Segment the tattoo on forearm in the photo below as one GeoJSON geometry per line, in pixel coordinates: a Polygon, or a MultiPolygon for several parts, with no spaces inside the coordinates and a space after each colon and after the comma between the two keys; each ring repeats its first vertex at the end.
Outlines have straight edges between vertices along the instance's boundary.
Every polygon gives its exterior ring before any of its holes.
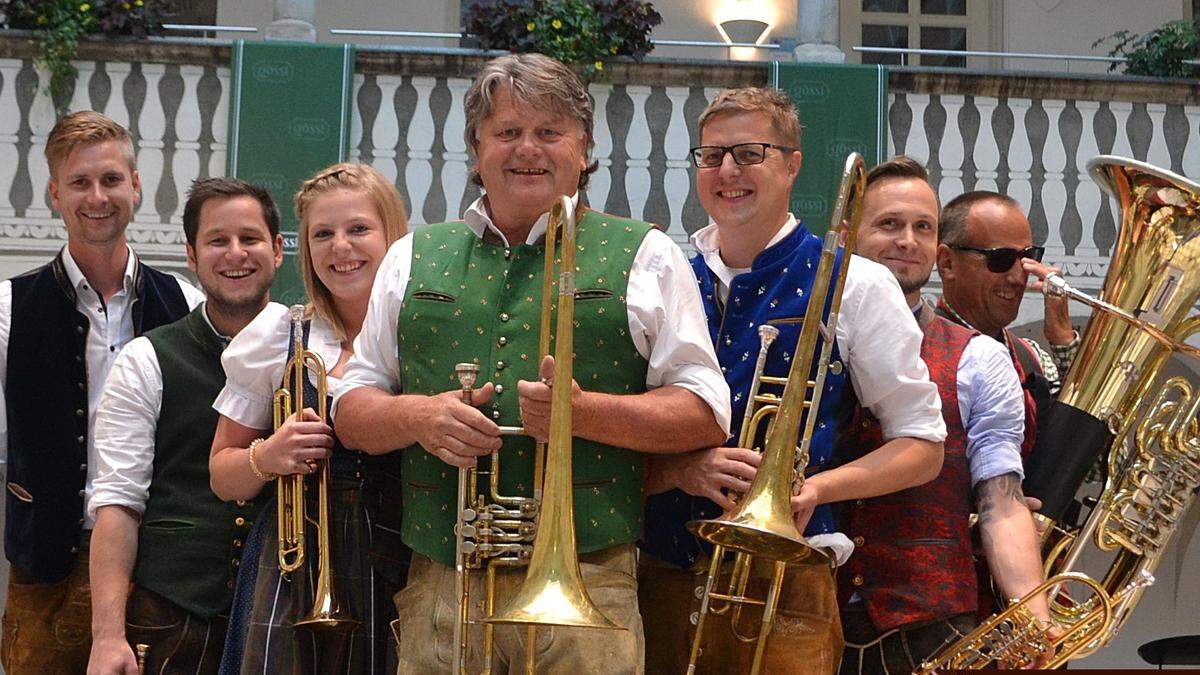
{"type": "Polygon", "coordinates": [[[981,482],[975,489],[980,524],[990,521],[995,516],[997,511],[1010,500],[1020,504],[1024,504],[1024,497],[1019,476],[1013,471],[981,482]]]}

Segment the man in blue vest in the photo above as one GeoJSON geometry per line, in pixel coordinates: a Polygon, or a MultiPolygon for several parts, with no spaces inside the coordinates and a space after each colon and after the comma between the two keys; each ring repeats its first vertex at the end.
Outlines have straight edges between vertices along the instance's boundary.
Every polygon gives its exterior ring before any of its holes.
{"type": "Polygon", "coordinates": [[[50,263],[0,284],[0,379],[3,383],[5,420],[0,441],[6,452],[5,554],[11,564],[0,658],[6,673],[76,673],[84,671],[90,649],[88,563],[89,541],[93,522],[83,507],[97,473],[92,428],[103,384],[119,350],[134,337],[182,317],[204,297],[191,286],[141,263],[126,242],[125,231],[142,196],[132,140],[127,130],[98,112],[82,111],[65,116],[52,128],[45,151],[50,173],[48,188],[52,206],[66,225],[67,244],[50,263]]]}
{"type": "Polygon", "coordinates": [[[168,662],[172,673],[215,674],[220,663],[241,548],[261,503],[222,502],[208,486],[208,456],[218,416],[211,406],[226,382],[220,359],[224,346],[264,308],[283,252],[278,210],[266,189],[230,177],[197,181],[190,190],[183,217],[189,263],[208,300],[183,319],[129,342],[113,365],[97,412],[95,434],[100,470],[87,506],[96,523],[91,564],[93,643],[89,675],[138,675],[137,661],[130,645],[146,644],[145,671],[159,673],[168,662]]]}
{"type": "MultiPolygon", "coordinates": [[[[466,97],[466,138],[476,160],[472,177],[487,193],[464,213],[464,222],[429,225],[394,243],[378,272],[366,318],[334,403],[337,431],[348,446],[376,453],[404,447],[404,542],[414,549],[407,588],[397,594],[401,673],[445,671],[460,647],[451,643],[459,599],[455,593],[457,470],[497,451],[502,459],[501,492],[532,496],[534,438],[500,435],[498,425],[522,425],[537,440],[547,438],[551,387],[572,387],[574,515],[583,579],[596,605],[624,631],[556,627],[539,631],[536,650],[540,670],[559,673],[641,673],[644,648],[636,595],[634,542],[642,535],[644,453],[680,452],[722,442],[728,425],[728,393],[706,333],[701,303],[682,251],[650,224],[590,210],[581,201],[584,186],[597,163],[591,160],[593,107],[586,90],[570,68],[546,56],[529,54],[499,57],[484,65],[466,97]],[[538,353],[545,231],[550,207],[563,196],[569,197],[577,220],[574,382],[547,382],[554,360],[538,353]],[[469,361],[478,364],[480,385],[467,405],[454,377],[454,364],[469,361]]],[[[493,665],[500,672],[522,667],[527,648],[524,628],[498,628],[493,665]]],[[[500,567],[497,574],[497,603],[504,603],[525,577],[524,567],[500,567]]],[[[471,673],[483,666],[482,629],[470,625],[465,665],[471,673]]],[[[471,618],[480,618],[484,572],[471,571],[471,618]]]]}
{"type": "MultiPolygon", "coordinates": [[[[746,88],[722,91],[700,116],[700,146],[692,149],[698,196],[714,223],[691,237],[698,253],[693,262],[717,354],[733,395],[733,447],[746,409],[763,323],[776,327],[780,334],[768,350],[765,373],[785,377],[790,368],[823,242],[788,212],[789,194],[801,168],[800,127],[796,109],[784,93],[772,89],[746,88]]],[[[807,477],[792,504],[798,524],[813,546],[829,549],[832,559],[843,563],[855,545],[837,529],[830,505],[894,492],[932,480],[940,471],[945,433],[937,391],[920,356],[921,333],[892,274],[883,266],[855,256],[848,270],[834,350],[811,443],[807,477]],[[853,404],[853,397],[882,421],[884,445],[840,467],[832,462],[835,440],[853,404]]],[[[659,646],[647,659],[652,672],[680,672],[687,659],[710,549],[685,529],[687,521],[715,517],[733,505],[729,492],[745,493],[756,471],[757,455],[743,448],[719,447],[653,460],[648,489],[647,529],[643,549],[640,590],[648,641],[659,646]]],[[[789,567],[780,597],[780,611],[767,643],[762,672],[833,673],[840,660],[842,643],[832,568],[825,566],[789,567]]],[[[699,668],[705,672],[736,672],[744,669],[754,648],[731,638],[728,615],[708,619],[699,668]]],[[[759,615],[752,606],[745,616],[759,615]]]]}

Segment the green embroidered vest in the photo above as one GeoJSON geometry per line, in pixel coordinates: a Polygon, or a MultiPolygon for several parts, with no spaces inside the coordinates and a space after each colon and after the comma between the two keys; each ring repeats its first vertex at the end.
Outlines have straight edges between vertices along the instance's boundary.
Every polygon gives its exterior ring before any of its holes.
{"type": "MultiPolygon", "coordinates": [[[[519,425],[518,380],[537,380],[544,246],[521,244],[507,248],[481,240],[463,223],[441,223],[422,228],[414,234],[412,266],[397,329],[403,392],[411,394],[434,394],[462,388],[454,374],[455,363],[471,361],[481,366],[476,386],[495,382],[495,398],[481,409],[500,425],[519,425]]],[[[649,228],[648,224],[587,210],[577,225],[574,377],[585,390],[621,394],[644,393],[648,363],[636,349],[629,332],[626,298],[629,268],[649,228]]],[[[573,444],[574,513],[578,550],[584,553],[638,540],[642,533],[644,459],[640,453],[575,438],[573,444]]],[[[415,445],[403,450],[404,504],[402,538],[412,549],[444,564],[453,565],[457,470],[415,445]]],[[[501,493],[530,497],[535,443],[530,438],[506,436],[501,451],[501,493]]]]}
{"type": "Polygon", "coordinates": [[[156,427],[153,472],[146,507],[140,523],[137,561],[133,577],[135,583],[168,599],[187,612],[204,619],[229,612],[234,581],[245,538],[262,504],[255,502],[223,502],[213,494],[209,484],[208,458],[218,415],[211,407],[226,381],[220,361],[223,344],[205,319],[203,304],[181,320],[146,333],[156,353],[163,379],[162,404],[156,427]]]}

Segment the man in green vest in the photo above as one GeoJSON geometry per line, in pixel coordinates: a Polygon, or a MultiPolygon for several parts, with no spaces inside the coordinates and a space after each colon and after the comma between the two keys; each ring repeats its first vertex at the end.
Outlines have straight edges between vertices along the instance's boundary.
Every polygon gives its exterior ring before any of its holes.
{"type": "Polygon", "coordinates": [[[132,341],[120,352],[107,381],[97,414],[95,434],[101,467],[87,506],[96,518],[91,564],[93,645],[88,669],[89,675],[137,675],[140,667],[132,645],[148,645],[144,660],[145,672],[159,672],[169,660],[172,672],[217,673],[241,548],[259,504],[222,502],[209,489],[208,456],[217,417],[211,406],[226,380],[219,360],[224,346],[265,307],[282,252],[278,209],[265,189],[236,179],[214,178],[193,183],[183,215],[189,268],[195,273],[208,299],[187,316],[132,341]]]}
{"type": "MultiPolygon", "coordinates": [[[[645,649],[636,594],[634,542],[642,536],[644,453],[676,453],[723,441],[729,424],[728,392],[707,334],[701,302],[684,255],[666,235],[645,223],[587,209],[580,195],[597,163],[591,161],[593,108],[585,88],[565,65],[542,55],[512,55],[494,59],[482,68],[466,97],[466,138],[476,162],[471,177],[487,193],[465,212],[463,222],[436,224],[418,230],[394,244],[377,275],[368,313],[333,406],[338,432],[347,445],[375,453],[405,447],[403,539],[414,551],[408,586],[397,595],[400,672],[440,672],[457,663],[478,672],[487,657],[499,672],[522,666],[528,646],[525,629],[498,626],[491,655],[484,655],[482,627],[468,627],[465,652],[453,641],[460,602],[455,571],[458,469],[501,459],[500,492],[532,497],[534,439],[547,439],[552,386],[572,386],[574,521],[584,583],[595,605],[625,631],[554,627],[537,631],[535,654],[540,671],[584,673],[641,673],[645,649]],[[554,360],[539,353],[544,235],[551,205],[562,196],[569,197],[577,220],[574,382],[548,382],[554,360]],[[465,404],[454,367],[459,361],[477,364],[481,384],[465,404]],[[499,426],[520,425],[533,436],[501,436],[499,426]]],[[[526,574],[523,567],[501,567],[496,574],[497,608],[509,599],[526,574]]],[[[483,618],[484,572],[469,573],[470,594],[466,609],[472,619],[483,618]]]]}

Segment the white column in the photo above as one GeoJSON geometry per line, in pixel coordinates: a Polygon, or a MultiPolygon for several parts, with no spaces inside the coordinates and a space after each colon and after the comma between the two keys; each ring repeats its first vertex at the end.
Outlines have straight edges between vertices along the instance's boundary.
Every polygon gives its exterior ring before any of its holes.
{"type": "Polygon", "coordinates": [[[265,39],[300,41],[305,42],[317,42],[317,33],[315,25],[315,10],[316,0],[274,0],[273,20],[267,27],[264,34],[265,39]]]}
{"type": "Polygon", "coordinates": [[[799,44],[792,53],[797,62],[845,63],[846,55],[839,46],[839,21],[838,0],[797,0],[797,39],[799,44]]]}

